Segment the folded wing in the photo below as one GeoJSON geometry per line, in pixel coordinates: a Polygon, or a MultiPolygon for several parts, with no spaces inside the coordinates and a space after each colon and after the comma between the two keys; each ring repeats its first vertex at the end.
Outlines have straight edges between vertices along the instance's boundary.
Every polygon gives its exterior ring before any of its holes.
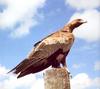
{"type": "Polygon", "coordinates": [[[19,74],[18,77],[18,78],[26,75],[31,73],[35,73],[40,71],[50,66],[51,65],[51,61],[52,61],[54,57],[57,57],[55,56],[62,52],[61,48],[60,50],[60,43],[52,44],[48,44],[44,42],[46,41],[43,41],[38,44],[37,45],[32,51],[26,59],[24,60],[13,69],[9,72],[13,71],[15,74],[19,74]]]}

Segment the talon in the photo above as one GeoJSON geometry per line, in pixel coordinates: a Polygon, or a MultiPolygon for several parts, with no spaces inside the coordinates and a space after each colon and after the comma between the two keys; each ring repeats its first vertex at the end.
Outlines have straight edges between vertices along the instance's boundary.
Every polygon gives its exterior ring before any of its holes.
{"type": "Polygon", "coordinates": [[[67,71],[70,75],[70,70],[69,72],[68,68],[66,68],[67,71]]]}
{"type": "Polygon", "coordinates": [[[70,75],[70,78],[72,78],[72,74],[70,73],[69,77],[70,75]]]}

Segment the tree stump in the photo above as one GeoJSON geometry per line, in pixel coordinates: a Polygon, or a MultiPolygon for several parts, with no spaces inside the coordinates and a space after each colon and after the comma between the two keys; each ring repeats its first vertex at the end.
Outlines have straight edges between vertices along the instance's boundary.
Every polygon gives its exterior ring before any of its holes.
{"type": "Polygon", "coordinates": [[[49,70],[46,70],[45,74],[44,72],[44,88],[47,89],[70,89],[70,79],[68,71],[64,68],[53,68],[49,70]]]}

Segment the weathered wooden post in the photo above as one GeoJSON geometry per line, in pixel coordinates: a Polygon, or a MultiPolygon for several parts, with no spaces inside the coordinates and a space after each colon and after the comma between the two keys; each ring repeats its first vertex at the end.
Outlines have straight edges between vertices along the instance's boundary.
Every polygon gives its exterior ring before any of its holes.
{"type": "Polygon", "coordinates": [[[44,76],[44,88],[47,89],[70,89],[70,77],[68,71],[64,68],[53,68],[49,70],[47,70],[45,71],[44,76]]]}

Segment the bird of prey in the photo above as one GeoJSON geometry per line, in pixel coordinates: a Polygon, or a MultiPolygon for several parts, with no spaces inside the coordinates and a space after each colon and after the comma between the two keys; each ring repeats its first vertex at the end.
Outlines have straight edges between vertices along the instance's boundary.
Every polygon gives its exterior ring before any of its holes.
{"type": "Polygon", "coordinates": [[[52,68],[67,67],[66,62],[66,57],[68,54],[74,41],[74,37],[72,33],[74,29],[83,24],[84,23],[85,23],[87,22],[81,19],[76,19],[74,20],[63,27],[63,28],[56,32],[51,34],[35,44],[34,47],[27,57],[20,63],[14,68],[9,72],[12,72],[13,70],[13,73],[18,74],[17,78],[18,78],[22,77],[31,73],[36,73],[41,71],[49,67],[50,66],[54,67],[52,68]]]}

